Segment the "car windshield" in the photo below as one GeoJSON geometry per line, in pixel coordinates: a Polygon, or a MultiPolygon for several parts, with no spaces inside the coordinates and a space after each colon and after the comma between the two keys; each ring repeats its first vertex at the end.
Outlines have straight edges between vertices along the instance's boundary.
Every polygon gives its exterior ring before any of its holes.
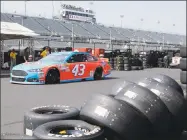
{"type": "Polygon", "coordinates": [[[56,62],[62,62],[70,55],[68,54],[51,54],[39,60],[39,62],[45,62],[49,61],[56,62]]]}

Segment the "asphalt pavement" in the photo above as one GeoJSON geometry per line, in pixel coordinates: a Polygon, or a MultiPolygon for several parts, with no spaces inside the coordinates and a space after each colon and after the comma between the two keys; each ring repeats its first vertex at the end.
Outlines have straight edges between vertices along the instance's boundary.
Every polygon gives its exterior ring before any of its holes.
{"type": "Polygon", "coordinates": [[[110,91],[112,86],[118,82],[124,80],[135,81],[141,78],[150,76],[154,74],[165,74],[173,78],[178,81],[180,76],[180,69],[173,69],[156,68],[152,69],[147,69],[139,71],[113,71],[109,78],[105,80],[95,81],[88,81],[80,82],[68,83],[53,85],[27,85],[9,84],[9,78],[1,78],[1,133],[16,133],[23,134],[23,118],[24,112],[32,108],[37,106],[48,105],[58,105],[56,104],[73,106],[78,108],[92,95],[98,93],[108,94],[110,91]]]}

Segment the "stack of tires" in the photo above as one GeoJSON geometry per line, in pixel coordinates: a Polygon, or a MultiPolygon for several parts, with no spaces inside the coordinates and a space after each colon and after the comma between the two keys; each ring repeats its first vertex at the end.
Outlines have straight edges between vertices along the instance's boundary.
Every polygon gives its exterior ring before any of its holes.
{"type": "Polygon", "coordinates": [[[164,67],[164,62],[162,57],[160,58],[158,58],[158,67],[160,68],[164,67]]]}
{"type": "Polygon", "coordinates": [[[181,47],[180,50],[180,55],[182,58],[180,60],[180,70],[181,68],[180,76],[180,80],[182,84],[187,84],[187,47],[181,47]]]}
{"type": "Polygon", "coordinates": [[[128,49],[126,50],[127,54],[127,57],[132,57],[132,49],[128,49]]]}
{"type": "Polygon", "coordinates": [[[134,70],[143,70],[143,62],[141,58],[136,56],[132,58],[131,62],[132,64],[131,69],[134,70]]]}
{"type": "Polygon", "coordinates": [[[131,69],[131,58],[129,57],[124,57],[124,71],[130,71],[131,69]]]}
{"type": "Polygon", "coordinates": [[[115,69],[116,64],[114,63],[116,63],[115,59],[117,58],[110,57],[109,60],[110,65],[113,70],[115,69]]]}
{"type": "Polygon", "coordinates": [[[124,59],[123,55],[120,55],[116,57],[116,70],[120,71],[124,71],[124,59]]]}
{"type": "Polygon", "coordinates": [[[147,61],[147,55],[144,55],[141,57],[143,69],[148,68],[147,61]]]}
{"type": "Polygon", "coordinates": [[[24,118],[24,134],[30,136],[34,139],[50,139],[73,140],[186,140],[187,138],[184,134],[182,139],[180,139],[182,133],[187,124],[187,103],[184,97],[184,92],[178,83],[170,77],[163,75],[156,75],[151,77],[143,78],[135,82],[123,81],[117,84],[112,88],[110,93],[104,95],[100,94],[91,95],[93,96],[83,104],[80,110],[76,108],[67,106],[58,105],[37,107],[32,109],[25,113],[24,118]]]}

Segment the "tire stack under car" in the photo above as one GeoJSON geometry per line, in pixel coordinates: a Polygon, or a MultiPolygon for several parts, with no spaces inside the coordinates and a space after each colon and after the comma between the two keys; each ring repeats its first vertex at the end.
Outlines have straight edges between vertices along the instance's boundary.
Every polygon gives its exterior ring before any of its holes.
{"type": "Polygon", "coordinates": [[[180,50],[180,55],[182,58],[180,60],[180,70],[181,68],[180,76],[180,80],[182,84],[187,84],[187,47],[181,47],[180,50]]]}
{"type": "MultiPolygon", "coordinates": [[[[146,77],[134,82],[126,81],[122,81],[113,86],[110,93],[92,95],[82,106],[80,110],[76,108],[62,105],[53,105],[37,107],[33,108],[24,114],[24,131],[25,136],[14,136],[14,138],[25,139],[50,139],[73,140],[146,140],[187,140],[187,135],[183,131],[187,126],[187,102],[184,97],[184,92],[180,85],[173,79],[165,75],[160,74],[150,77],[146,77]]],[[[5,139],[13,137],[13,136],[0,135],[5,139]]]]}

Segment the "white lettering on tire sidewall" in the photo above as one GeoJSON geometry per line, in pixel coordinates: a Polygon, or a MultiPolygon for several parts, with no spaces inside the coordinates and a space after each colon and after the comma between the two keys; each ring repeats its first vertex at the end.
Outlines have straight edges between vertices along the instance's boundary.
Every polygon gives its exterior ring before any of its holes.
{"type": "Polygon", "coordinates": [[[33,135],[33,131],[29,129],[26,128],[26,135],[31,136],[33,135]]]}
{"type": "MultiPolygon", "coordinates": [[[[89,131],[84,132],[83,130],[84,133],[83,134],[79,134],[73,135],[74,134],[70,135],[61,135],[49,133],[47,135],[51,137],[82,137],[90,135],[93,135],[99,132],[100,130],[101,132],[101,128],[98,126],[94,126],[96,127],[92,130],[88,132],[89,131]]],[[[81,130],[83,129],[79,127],[75,127],[77,128],[76,129],[81,130]]]]}

